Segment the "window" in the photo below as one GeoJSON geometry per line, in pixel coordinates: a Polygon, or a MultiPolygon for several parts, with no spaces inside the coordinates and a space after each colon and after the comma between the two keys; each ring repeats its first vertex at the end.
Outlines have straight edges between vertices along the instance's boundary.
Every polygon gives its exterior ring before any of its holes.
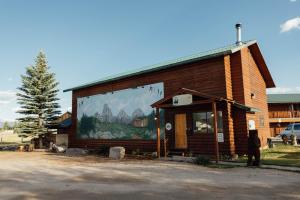
{"type": "Polygon", "coordinates": [[[300,124],[296,124],[295,126],[294,124],[294,130],[300,130],[300,124]]]}
{"type": "Polygon", "coordinates": [[[218,111],[217,125],[218,127],[217,126],[218,130],[218,133],[223,133],[223,120],[222,111],[218,111]]]}
{"type": "Polygon", "coordinates": [[[293,104],[293,107],[294,111],[300,111],[300,104],[293,104]]]}
{"type": "Polygon", "coordinates": [[[298,117],[296,118],[300,117],[300,104],[293,104],[294,110],[293,117],[298,117]]]}
{"type": "Polygon", "coordinates": [[[212,125],[208,124],[207,116],[207,112],[200,112],[198,113],[193,113],[193,122],[194,132],[201,133],[208,133],[208,129],[207,127],[212,125]]]}
{"type": "MultiPolygon", "coordinates": [[[[211,112],[196,112],[198,113],[193,113],[193,127],[194,133],[213,133],[214,131],[213,113],[211,112]]],[[[218,132],[221,133],[223,132],[223,124],[222,113],[223,112],[219,111],[217,113],[217,118],[218,132]]]]}
{"type": "Polygon", "coordinates": [[[264,127],[264,116],[262,114],[259,118],[259,121],[260,127],[264,127]]]}
{"type": "Polygon", "coordinates": [[[284,130],[291,130],[292,129],[292,125],[288,125],[286,129],[284,130]]]}

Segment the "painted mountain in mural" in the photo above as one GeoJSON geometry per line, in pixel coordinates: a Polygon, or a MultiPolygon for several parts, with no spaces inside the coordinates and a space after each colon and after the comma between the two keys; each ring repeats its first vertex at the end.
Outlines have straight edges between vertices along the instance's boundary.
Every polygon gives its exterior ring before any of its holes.
{"type": "Polygon", "coordinates": [[[109,123],[113,122],[113,115],[111,110],[108,105],[109,104],[104,104],[102,113],[101,117],[102,117],[103,122],[109,122],[109,123]]]}
{"type": "Polygon", "coordinates": [[[121,109],[117,117],[116,118],[116,122],[123,124],[130,124],[132,120],[128,114],[122,109],[122,111],[121,109]]]}
{"type": "Polygon", "coordinates": [[[145,116],[144,111],[143,113],[142,109],[139,108],[137,109],[132,113],[132,117],[133,119],[143,117],[145,116]]]}

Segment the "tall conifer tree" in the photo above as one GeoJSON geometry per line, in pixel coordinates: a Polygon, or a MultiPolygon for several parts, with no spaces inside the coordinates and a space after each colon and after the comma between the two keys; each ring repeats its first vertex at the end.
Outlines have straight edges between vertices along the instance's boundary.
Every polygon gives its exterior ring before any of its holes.
{"type": "Polygon", "coordinates": [[[45,54],[41,51],[36,58],[35,65],[26,68],[26,74],[21,76],[22,82],[22,86],[18,88],[19,92],[17,94],[18,98],[18,102],[21,108],[18,112],[23,116],[18,119],[23,125],[20,131],[20,135],[34,136],[43,135],[48,132],[48,127],[54,124],[60,113],[57,95],[59,91],[57,88],[58,84],[55,78],[55,74],[50,72],[47,64],[47,60],[45,54]]]}

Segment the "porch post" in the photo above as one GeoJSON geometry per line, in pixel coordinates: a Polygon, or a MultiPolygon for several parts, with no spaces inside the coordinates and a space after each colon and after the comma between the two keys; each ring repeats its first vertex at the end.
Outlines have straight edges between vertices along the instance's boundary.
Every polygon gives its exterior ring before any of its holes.
{"type": "Polygon", "coordinates": [[[164,141],[163,139],[164,143],[164,156],[166,159],[167,155],[167,146],[166,133],[164,135],[164,141]]]}
{"type": "Polygon", "coordinates": [[[156,118],[157,134],[157,155],[159,159],[160,157],[160,117],[159,108],[156,108],[156,118]]]}
{"type": "Polygon", "coordinates": [[[214,139],[215,147],[216,163],[220,162],[219,161],[219,153],[218,138],[218,134],[217,119],[217,114],[216,101],[213,101],[212,103],[212,107],[214,118],[214,139]]]}

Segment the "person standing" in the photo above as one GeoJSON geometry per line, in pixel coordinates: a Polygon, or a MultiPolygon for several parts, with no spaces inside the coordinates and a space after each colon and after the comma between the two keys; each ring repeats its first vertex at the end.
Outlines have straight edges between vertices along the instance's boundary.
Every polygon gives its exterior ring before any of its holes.
{"type": "Polygon", "coordinates": [[[261,142],[259,137],[258,136],[258,131],[256,130],[251,130],[249,131],[248,144],[248,157],[247,166],[260,166],[260,152],[261,142]],[[253,159],[253,155],[254,157],[254,162],[253,159]]]}

